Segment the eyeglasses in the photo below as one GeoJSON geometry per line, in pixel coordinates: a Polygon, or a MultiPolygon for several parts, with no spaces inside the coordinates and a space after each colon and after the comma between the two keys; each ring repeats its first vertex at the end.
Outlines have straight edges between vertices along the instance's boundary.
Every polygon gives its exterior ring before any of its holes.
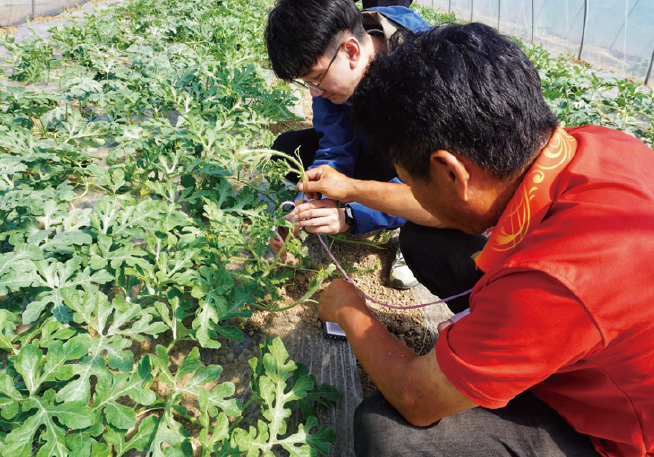
{"type": "Polygon", "coordinates": [[[310,90],[313,89],[321,94],[326,90],[320,85],[326,76],[331,66],[335,60],[338,55],[341,46],[339,45],[327,68],[320,79],[317,82],[311,81],[293,80],[292,82],[310,90]]]}

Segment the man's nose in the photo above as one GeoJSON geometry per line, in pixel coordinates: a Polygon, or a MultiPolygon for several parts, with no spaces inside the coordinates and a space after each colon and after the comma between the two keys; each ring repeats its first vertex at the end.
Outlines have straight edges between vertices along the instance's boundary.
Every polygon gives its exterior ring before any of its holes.
{"type": "Polygon", "coordinates": [[[320,96],[324,94],[324,91],[325,90],[312,87],[309,88],[309,89],[311,97],[316,97],[320,96]]]}

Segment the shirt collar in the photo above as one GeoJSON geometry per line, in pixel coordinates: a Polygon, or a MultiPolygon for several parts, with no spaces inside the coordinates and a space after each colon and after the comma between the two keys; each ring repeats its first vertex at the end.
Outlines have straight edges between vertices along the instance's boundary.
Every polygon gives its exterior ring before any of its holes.
{"type": "Polygon", "coordinates": [[[484,248],[475,259],[478,268],[485,272],[500,266],[502,262],[512,254],[514,250],[534,227],[538,226],[549,210],[553,201],[554,189],[560,172],[565,169],[575,155],[577,144],[575,139],[559,126],[541,152],[521,183],[493,229],[484,248]]]}

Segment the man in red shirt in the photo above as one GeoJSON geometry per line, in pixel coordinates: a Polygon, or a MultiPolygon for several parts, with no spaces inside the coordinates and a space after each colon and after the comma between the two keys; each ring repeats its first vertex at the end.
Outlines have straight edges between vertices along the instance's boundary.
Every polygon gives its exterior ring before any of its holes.
{"type": "MultiPolygon", "coordinates": [[[[363,401],[355,415],[356,455],[533,456],[576,455],[635,456],[654,455],[654,211],[654,153],[641,142],[621,132],[599,127],[560,128],[542,96],[538,74],[519,47],[483,24],[449,25],[421,35],[405,34],[403,43],[373,62],[355,93],[355,123],[387,154],[419,203],[447,226],[459,230],[406,230],[423,246],[426,258],[433,249],[448,250],[448,237],[455,232],[475,236],[493,228],[487,242],[475,259],[477,269],[456,271],[474,285],[470,298],[470,313],[443,329],[432,352],[420,357],[396,339],[372,316],[360,291],[338,279],[322,294],[319,311],[322,319],[339,322],[360,362],[382,393],[363,401]]],[[[439,271],[414,271],[437,282],[439,271]]],[[[428,270],[428,263],[406,258],[410,265],[428,270]]]]}

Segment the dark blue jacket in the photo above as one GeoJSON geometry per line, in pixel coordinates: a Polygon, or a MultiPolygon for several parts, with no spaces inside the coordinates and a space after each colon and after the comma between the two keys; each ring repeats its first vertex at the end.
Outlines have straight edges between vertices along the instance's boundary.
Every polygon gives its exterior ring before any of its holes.
{"type": "MultiPolygon", "coordinates": [[[[353,106],[345,104],[335,104],[328,100],[321,97],[314,97],[313,102],[313,125],[319,137],[319,147],[313,163],[309,168],[313,168],[323,165],[327,165],[348,176],[352,177],[354,166],[360,154],[374,154],[366,140],[354,134],[350,120],[353,106]]],[[[406,220],[368,208],[354,201],[351,205],[355,222],[352,233],[363,233],[379,229],[400,227],[406,220]]],[[[406,28],[416,32],[428,31],[431,27],[427,22],[412,10],[402,6],[388,6],[371,8],[406,28]]],[[[390,182],[402,183],[398,177],[390,182]]]]}

